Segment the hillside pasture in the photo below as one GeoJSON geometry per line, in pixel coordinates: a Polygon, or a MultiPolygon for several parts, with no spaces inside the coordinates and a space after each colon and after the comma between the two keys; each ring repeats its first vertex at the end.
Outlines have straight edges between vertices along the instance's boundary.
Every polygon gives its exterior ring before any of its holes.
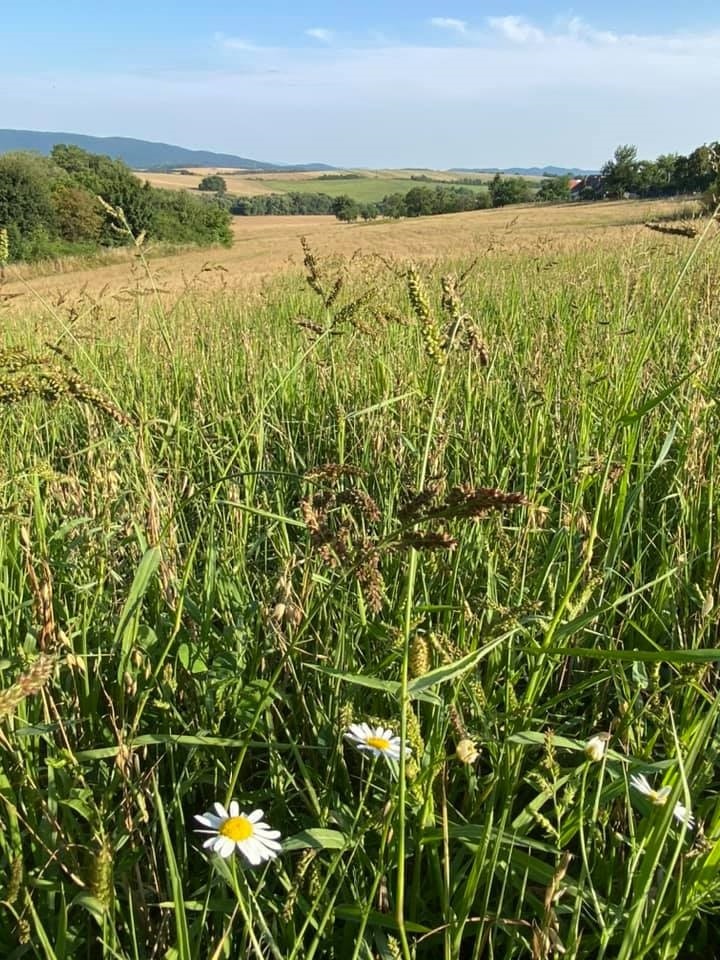
{"type": "Polygon", "coordinates": [[[395,173],[391,171],[378,172],[358,171],[360,177],[344,179],[341,171],[320,175],[314,172],[280,173],[255,173],[194,168],[187,173],[138,172],[138,176],[149,181],[153,186],[182,190],[196,190],[202,179],[209,174],[217,173],[225,179],[228,193],[240,196],[265,195],[273,193],[324,193],[332,197],[347,195],[360,202],[376,202],[393,193],[406,193],[415,187],[456,183],[473,191],[485,191],[485,186],[458,183],[456,175],[433,172],[424,175],[431,176],[433,182],[413,180],[409,171],[395,173]]]}

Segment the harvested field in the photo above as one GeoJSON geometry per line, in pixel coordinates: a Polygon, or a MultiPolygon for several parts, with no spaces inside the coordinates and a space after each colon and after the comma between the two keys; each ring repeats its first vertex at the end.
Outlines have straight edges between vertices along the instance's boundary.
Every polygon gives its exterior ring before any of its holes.
{"type": "MultiPolygon", "coordinates": [[[[512,251],[549,258],[555,253],[586,250],[594,246],[632,245],[651,240],[643,222],[671,215],[678,205],[675,201],[626,201],[579,205],[525,206],[404,220],[343,224],[331,217],[237,217],[233,222],[234,242],[233,248],[190,249],[180,252],[155,256],[151,245],[146,252],[159,288],[173,296],[209,264],[221,265],[225,272],[208,272],[205,280],[244,290],[272,275],[297,268],[301,263],[300,238],[305,235],[321,254],[351,255],[356,251],[388,257],[433,260],[442,257],[485,256],[512,251]]],[[[94,297],[103,292],[113,296],[136,286],[137,266],[134,255],[124,248],[106,255],[111,261],[98,266],[71,260],[8,269],[2,291],[5,309],[23,309],[41,297],[49,303],[84,293],[94,297]]],[[[659,245],[666,241],[655,235],[651,243],[659,245]]]]}

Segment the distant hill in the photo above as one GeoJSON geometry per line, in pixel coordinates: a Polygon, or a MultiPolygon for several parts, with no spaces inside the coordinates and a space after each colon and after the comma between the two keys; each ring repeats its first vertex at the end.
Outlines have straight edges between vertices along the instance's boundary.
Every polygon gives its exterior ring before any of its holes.
{"type": "Polygon", "coordinates": [[[493,174],[497,173],[509,175],[546,177],[567,175],[574,176],[587,176],[596,174],[600,171],[574,168],[551,166],[533,167],[522,168],[518,167],[506,168],[452,168],[451,172],[464,174],[475,173],[493,174]]]}
{"type": "Polygon", "coordinates": [[[192,150],[173,145],[123,137],[111,137],[105,138],[62,132],[45,132],[22,130],[0,129],[0,154],[11,151],[35,151],[47,156],[56,144],[74,145],[93,153],[107,155],[122,160],[135,170],[151,170],[160,168],[199,167],[295,172],[304,171],[329,171],[336,168],[322,163],[314,163],[295,165],[268,163],[238,156],[201,150],[192,150]]]}

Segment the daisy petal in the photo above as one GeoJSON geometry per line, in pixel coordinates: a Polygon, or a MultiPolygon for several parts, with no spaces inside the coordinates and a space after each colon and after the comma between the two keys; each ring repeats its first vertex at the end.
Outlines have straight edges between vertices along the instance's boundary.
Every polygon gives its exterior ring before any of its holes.
{"type": "Polygon", "coordinates": [[[259,821],[261,821],[264,815],[264,811],[260,809],[256,809],[246,816],[249,821],[254,824],[259,824],[259,821]]]}
{"type": "Polygon", "coordinates": [[[281,834],[279,830],[274,830],[264,827],[260,830],[259,826],[256,830],[256,837],[262,842],[278,840],[281,834]]]}
{"type": "Polygon", "coordinates": [[[201,815],[195,815],[194,819],[203,825],[212,829],[216,830],[222,821],[220,818],[211,813],[206,813],[201,815]]]}
{"type": "Polygon", "coordinates": [[[240,811],[238,801],[232,800],[229,805],[228,811],[230,816],[234,818],[238,816],[240,811]]]}
{"type": "Polygon", "coordinates": [[[215,850],[219,855],[225,859],[229,858],[233,853],[235,849],[235,842],[229,838],[225,837],[219,837],[215,850]]]}
{"type": "Polygon", "coordinates": [[[262,860],[262,846],[253,838],[243,841],[240,847],[241,852],[253,867],[260,864],[262,860]]]}
{"type": "Polygon", "coordinates": [[[687,808],[682,804],[677,802],[673,810],[673,815],[680,823],[685,825],[690,829],[694,828],[695,822],[695,818],[687,808]]]}

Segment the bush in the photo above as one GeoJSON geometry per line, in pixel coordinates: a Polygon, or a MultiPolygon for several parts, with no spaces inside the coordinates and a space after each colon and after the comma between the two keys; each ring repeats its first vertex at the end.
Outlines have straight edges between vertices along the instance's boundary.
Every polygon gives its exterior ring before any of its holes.
{"type": "Polygon", "coordinates": [[[209,175],[203,178],[198,186],[198,190],[202,191],[215,192],[219,194],[225,194],[227,191],[227,185],[225,180],[222,176],[216,175],[209,175]]]}
{"type": "Polygon", "coordinates": [[[61,238],[70,241],[98,241],[102,232],[105,218],[103,209],[97,198],[83,188],[64,183],[56,187],[53,198],[57,228],[61,238]]]}
{"type": "Polygon", "coordinates": [[[360,214],[360,209],[359,205],[354,199],[347,195],[341,195],[334,200],[332,206],[332,211],[338,220],[349,222],[356,220],[360,214]]]}
{"type": "Polygon", "coordinates": [[[49,159],[26,153],[10,154],[0,157],[0,226],[7,229],[10,260],[33,260],[78,252],[87,253],[101,245],[114,246],[131,242],[127,232],[118,228],[118,218],[100,202],[100,198],[113,209],[121,209],[132,234],[173,243],[231,244],[229,202],[216,195],[212,198],[198,197],[184,191],[175,193],[154,188],[148,182],[142,183],[125,164],[109,157],[91,154],[77,147],[57,145],[49,159]]]}
{"type": "Polygon", "coordinates": [[[56,218],[52,192],[53,165],[43,158],[30,154],[17,153],[0,156],[0,224],[8,230],[11,260],[24,259],[23,251],[32,245],[31,238],[42,236],[46,239],[56,234],[56,218]]]}
{"type": "Polygon", "coordinates": [[[491,182],[489,189],[492,206],[497,207],[518,203],[527,202],[531,197],[531,190],[528,181],[519,177],[502,177],[497,173],[491,182]]]}
{"type": "Polygon", "coordinates": [[[232,242],[232,234],[230,228],[230,215],[224,205],[194,197],[185,191],[170,191],[160,190],[156,198],[154,215],[149,234],[155,239],[178,243],[222,244],[228,247],[232,242]]]}

